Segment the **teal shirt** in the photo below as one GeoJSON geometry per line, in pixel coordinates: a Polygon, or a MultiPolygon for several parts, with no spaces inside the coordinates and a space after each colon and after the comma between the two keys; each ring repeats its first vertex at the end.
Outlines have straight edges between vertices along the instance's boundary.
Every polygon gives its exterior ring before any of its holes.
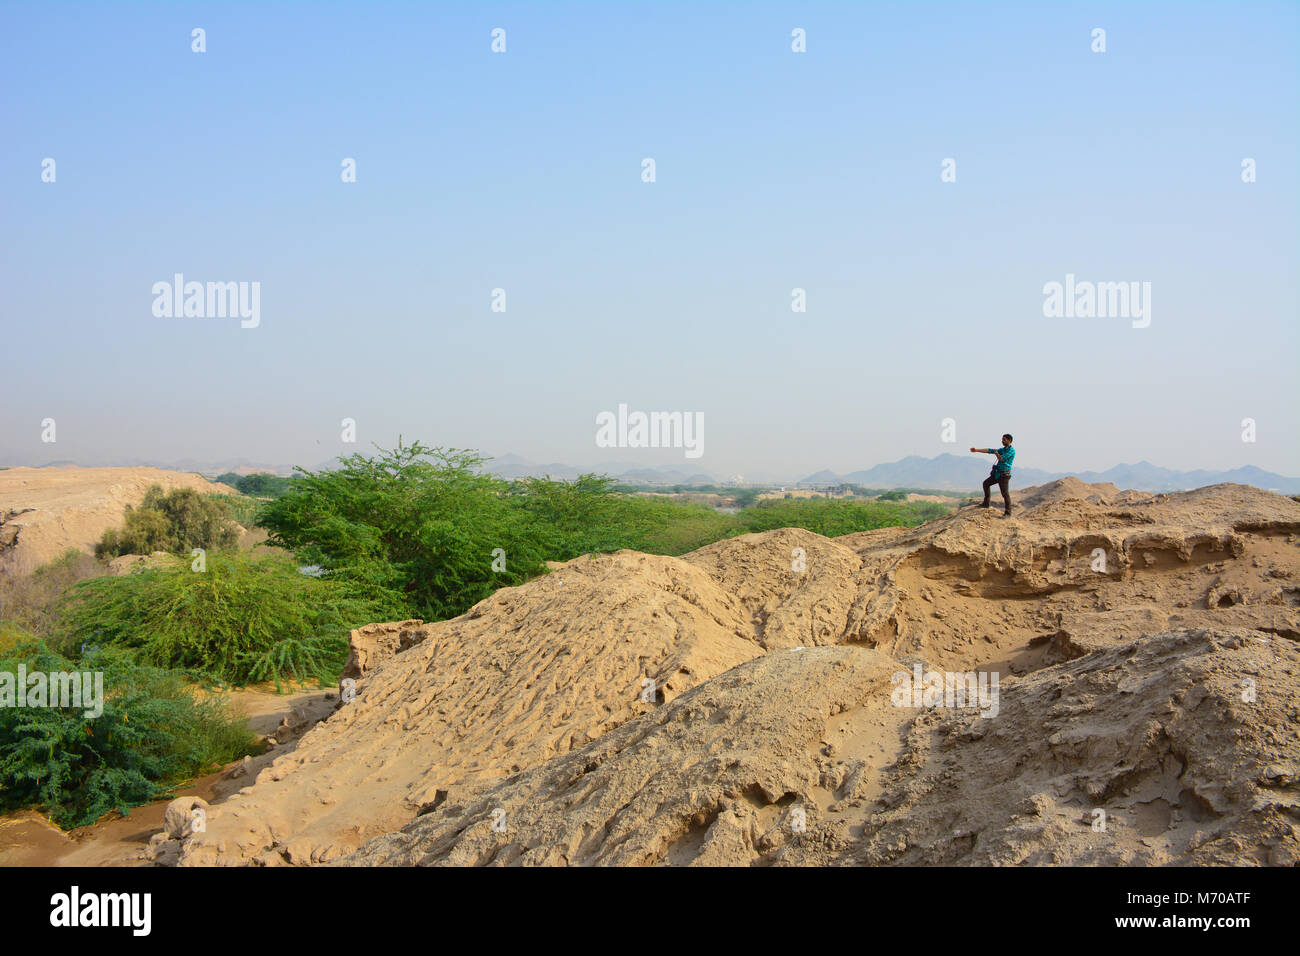
{"type": "Polygon", "coordinates": [[[1016,452],[1013,446],[1008,446],[1004,448],[988,449],[998,455],[997,473],[1001,476],[1010,476],[1016,452]]]}

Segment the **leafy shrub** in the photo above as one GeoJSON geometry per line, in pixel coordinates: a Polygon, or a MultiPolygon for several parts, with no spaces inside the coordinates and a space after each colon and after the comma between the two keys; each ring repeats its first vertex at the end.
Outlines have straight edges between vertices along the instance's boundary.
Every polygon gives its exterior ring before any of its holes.
{"type": "Polygon", "coordinates": [[[216,549],[233,547],[238,539],[238,531],[221,502],[194,489],[180,488],[166,492],[157,484],[148,489],[139,507],[126,506],[122,529],[106,531],[95,549],[96,556],[102,558],[126,554],[150,554],[156,551],[187,552],[193,548],[216,549]]]}
{"type": "Polygon", "coordinates": [[[207,556],[205,572],[194,572],[188,563],[176,567],[145,569],[121,576],[100,578],[78,584],[63,602],[60,633],[66,647],[103,643],[137,649],[143,662],[162,667],[185,668],[229,683],[315,679],[327,683],[336,680],[346,659],[348,630],[369,622],[407,618],[411,611],[398,596],[366,584],[300,574],[293,561],[282,557],[255,559],[237,552],[215,553],[207,556]]]}
{"type": "Polygon", "coordinates": [[[104,696],[103,714],[91,720],[84,716],[85,707],[0,707],[0,808],[37,807],[63,828],[89,824],[113,809],[126,814],[133,807],[157,799],[185,780],[253,752],[256,740],[239,715],[232,713],[223,697],[198,693],[183,673],[138,665],[127,651],[109,647],[95,649],[75,661],[56,653],[38,640],[28,640],[0,656],[0,670],[15,674],[21,662],[29,672],[102,671],[104,696]]]}
{"type": "Polygon", "coordinates": [[[704,505],[652,497],[631,496],[615,493],[614,479],[586,474],[574,481],[529,478],[513,484],[512,501],[527,513],[543,542],[547,560],[564,561],[585,553],[604,553],[627,548],[658,554],[681,554],[733,532],[728,517],[704,505]]]}
{"type": "Polygon", "coordinates": [[[288,493],[266,505],[259,523],[270,531],[270,544],[292,549],[303,562],[329,568],[339,580],[400,593],[419,616],[436,620],[461,613],[500,586],[521,583],[544,569],[544,562],[564,534],[542,527],[511,499],[510,484],[478,470],[485,458],[462,450],[400,444],[371,458],[356,453],[343,459],[338,470],[315,472],[301,470],[288,493]],[[504,570],[493,570],[495,548],[505,551],[504,570]]]}
{"type": "Polygon", "coordinates": [[[293,479],[289,477],[279,476],[269,473],[262,472],[245,475],[229,472],[217,476],[216,481],[230,486],[245,495],[259,498],[278,497],[287,492],[293,479]]]}
{"type": "Polygon", "coordinates": [[[926,502],[903,504],[825,499],[763,501],[758,507],[743,511],[736,516],[747,532],[762,531],[785,527],[800,527],[828,537],[833,537],[876,528],[917,525],[950,512],[950,508],[938,503],[926,502]]]}
{"type": "Polygon", "coordinates": [[[246,528],[251,528],[257,523],[260,512],[265,502],[258,499],[241,495],[219,494],[209,494],[209,498],[222,508],[229,518],[246,528]]]}

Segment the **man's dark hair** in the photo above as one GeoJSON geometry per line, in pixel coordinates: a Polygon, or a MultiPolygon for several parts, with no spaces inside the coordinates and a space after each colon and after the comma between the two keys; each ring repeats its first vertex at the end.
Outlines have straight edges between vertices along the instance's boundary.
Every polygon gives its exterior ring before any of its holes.
{"type": "Polygon", "coordinates": [[[1012,435],[1008,433],[1004,433],[1002,437],[1009,440],[1014,441],[1013,437],[1012,435]]]}

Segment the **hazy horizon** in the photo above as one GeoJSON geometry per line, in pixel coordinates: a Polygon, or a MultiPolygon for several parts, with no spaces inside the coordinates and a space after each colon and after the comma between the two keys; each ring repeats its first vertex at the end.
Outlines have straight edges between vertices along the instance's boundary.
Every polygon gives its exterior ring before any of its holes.
{"type": "Polygon", "coordinates": [[[335,456],[411,440],[581,466],[612,459],[714,474],[849,472],[913,455],[960,454],[1014,432],[1018,466],[1077,473],[1145,460],[1166,468],[1228,470],[1244,465],[1300,476],[1297,91],[1300,14],[1292,3],[1133,8],[1124,4],[968,7],[960,4],[535,5],[334,7],[170,4],[151,8],[6,4],[0,68],[8,94],[0,103],[0,276],[7,359],[0,436],[1,461],[235,459],[312,466],[335,456]],[[596,445],[597,415],[619,408],[703,415],[702,452],[596,445]],[[179,274],[199,283],[259,283],[258,319],[158,316],[156,286],[179,274]],[[1048,283],[1150,283],[1142,317],[1047,317],[1044,289],[1048,283]],[[343,419],[355,420],[356,443],[341,441],[343,419]],[[807,312],[791,311],[794,289],[805,290],[807,312]],[[506,52],[491,51],[495,28],[506,30],[506,52]],[[806,31],[806,53],[791,50],[794,29],[806,31]],[[194,28],[204,29],[205,53],[192,51],[194,28]],[[655,182],[642,182],[644,158],[654,159],[655,182]]]}
{"type": "MultiPolygon", "coordinates": [[[[587,461],[531,460],[508,452],[495,455],[485,455],[484,469],[510,475],[517,473],[506,469],[525,469],[518,474],[558,475],[545,470],[556,465],[581,471],[616,476],[642,471],[656,471],[663,475],[682,473],[689,477],[702,475],[720,482],[727,482],[739,477],[746,483],[796,483],[827,471],[843,477],[879,466],[887,466],[914,458],[931,462],[946,454],[956,458],[973,457],[950,452],[932,456],[906,456],[890,460],[880,459],[841,469],[794,467],[719,473],[709,468],[691,468],[687,464],[670,460],[657,463],[630,459],[602,459],[587,461]]],[[[198,472],[210,476],[230,470],[259,471],[287,474],[299,467],[308,471],[333,468],[337,461],[297,462],[260,461],[237,456],[223,459],[132,459],[73,461],[72,465],[84,467],[148,467],[198,472]]],[[[1116,468],[1140,467],[1144,464],[1160,468],[1168,467],[1159,462],[1141,460],[1070,469],[1051,468],[1032,464],[1018,465],[1021,483],[1039,481],[1042,473],[1077,476],[1104,473],[1116,468]]],[[[61,467],[69,464],[65,459],[53,459],[42,463],[12,462],[0,458],[0,470],[13,467],[61,467]]],[[[1171,469],[1185,473],[1197,471],[1229,472],[1241,467],[1252,467],[1248,463],[1230,468],[1171,469]]],[[[376,454],[375,447],[353,449],[365,455],[376,454]]],[[[916,482],[891,483],[895,486],[917,486],[916,482]]],[[[1293,481],[1300,481],[1300,476],[1281,475],[1293,481]]]]}

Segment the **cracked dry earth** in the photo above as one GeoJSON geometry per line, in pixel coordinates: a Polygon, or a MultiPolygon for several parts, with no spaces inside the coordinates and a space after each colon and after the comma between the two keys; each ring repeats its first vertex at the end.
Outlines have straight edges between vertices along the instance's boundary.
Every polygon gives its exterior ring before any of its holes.
{"type": "Polygon", "coordinates": [[[913,529],[885,529],[829,539],[796,528],[746,535],[674,559],[631,552],[576,559],[521,587],[502,589],[454,621],[376,625],[353,632],[352,676],[358,694],[257,775],[256,782],[211,809],[206,832],[190,836],[181,849],[181,865],[233,864],[454,865],[723,865],[1296,864],[1300,851],[1300,502],[1238,484],[1156,496],[1066,479],[1022,492],[1013,520],[971,507],[913,529]],[[895,706],[896,675],[913,670],[999,674],[996,708],[895,706]]]}

